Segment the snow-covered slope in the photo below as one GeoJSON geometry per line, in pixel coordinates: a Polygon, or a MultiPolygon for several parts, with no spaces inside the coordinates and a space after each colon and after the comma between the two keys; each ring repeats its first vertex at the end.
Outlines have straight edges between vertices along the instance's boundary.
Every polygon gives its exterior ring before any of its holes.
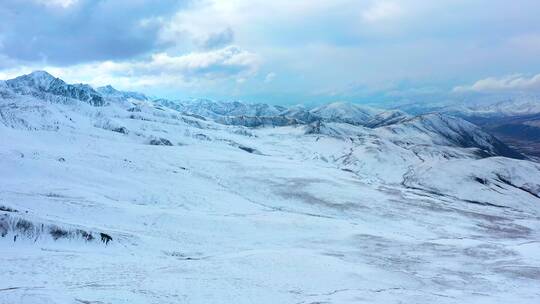
{"type": "Polygon", "coordinates": [[[412,117],[405,112],[398,110],[388,110],[379,113],[373,116],[370,120],[365,123],[365,126],[371,128],[376,128],[390,125],[400,123],[412,117]]]}
{"type": "MultiPolygon", "coordinates": [[[[463,120],[435,114],[411,118],[391,125],[374,128],[327,121],[268,128],[250,128],[220,124],[209,118],[187,115],[157,102],[132,98],[99,105],[72,98],[66,103],[36,94],[18,93],[8,87],[9,97],[0,98],[0,250],[3,264],[0,274],[0,303],[431,303],[484,303],[503,302],[536,303],[538,288],[540,212],[540,167],[534,162],[504,158],[492,137],[463,120]]],[[[50,86],[33,85],[45,92],[50,86]]]]}
{"type": "MultiPolygon", "coordinates": [[[[471,162],[457,159],[442,163],[437,166],[427,163],[412,170],[406,175],[403,182],[405,186],[417,189],[421,189],[449,199],[457,199],[475,204],[495,207],[504,209],[508,208],[512,209],[523,210],[531,208],[531,203],[540,199],[540,165],[518,160],[511,160],[495,157],[471,162]]],[[[533,208],[538,203],[533,203],[533,208]]]]}
{"type": "Polygon", "coordinates": [[[464,148],[475,148],[479,149],[478,154],[485,156],[504,156],[521,159],[525,157],[511,149],[491,135],[485,132],[478,127],[462,119],[442,114],[432,113],[411,118],[400,123],[384,127],[389,133],[389,136],[398,140],[406,140],[412,142],[423,142],[430,145],[452,145],[464,148]]]}

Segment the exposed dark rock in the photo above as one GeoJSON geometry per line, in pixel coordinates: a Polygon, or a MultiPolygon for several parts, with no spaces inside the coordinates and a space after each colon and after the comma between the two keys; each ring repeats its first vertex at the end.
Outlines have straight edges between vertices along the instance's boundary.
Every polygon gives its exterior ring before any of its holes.
{"type": "MultiPolygon", "coordinates": [[[[41,236],[49,235],[56,241],[60,239],[64,239],[83,240],[87,242],[95,240],[94,234],[92,232],[81,229],[75,229],[71,227],[64,227],[56,225],[32,222],[26,219],[12,216],[6,213],[7,214],[0,214],[0,236],[4,237],[11,233],[14,235],[14,241],[22,237],[32,239],[36,242],[41,236]]],[[[113,241],[110,235],[104,233],[100,233],[102,241],[107,245],[109,241],[113,241]]]]}
{"type": "Polygon", "coordinates": [[[485,185],[489,184],[487,183],[489,182],[485,179],[477,177],[474,177],[474,180],[479,183],[485,185]]]}
{"type": "Polygon", "coordinates": [[[15,228],[20,231],[24,233],[28,233],[32,230],[34,229],[34,225],[31,222],[24,219],[18,219],[18,220],[15,225],[15,228]]]}
{"type": "Polygon", "coordinates": [[[54,226],[50,228],[49,232],[51,236],[52,236],[54,240],[57,240],[61,238],[65,238],[69,236],[69,232],[57,226],[54,226]]]}
{"type": "Polygon", "coordinates": [[[128,134],[128,132],[127,128],[123,127],[119,127],[117,128],[113,128],[111,131],[123,134],[128,134]]]}
{"type": "Polygon", "coordinates": [[[315,134],[320,134],[321,132],[322,121],[316,121],[307,126],[305,133],[306,135],[315,134]]]}
{"type": "Polygon", "coordinates": [[[195,134],[193,137],[200,140],[210,141],[211,139],[211,138],[204,134],[200,133],[199,134],[195,134]]]}
{"type": "Polygon", "coordinates": [[[473,204],[484,206],[488,206],[500,208],[507,208],[509,207],[499,205],[486,202],[482,202],[473,200],[463,200],[466,202],[473,204]]]}
{"type": "Polygon", "coordinates": [[[256,149],[244,146],[239,146],[238,148],[245,151],[249,153],[254,153],[259,152],[256,149]]]}
{"type": "Polygon", "coordinates": [[[107,234],[103,233],[100,233],[101,241],[107,245],[109,241],[112,241],[113,240],[111,236],[107,234]]]}
{"type": "Polygon", "coordinates": [[[168,140],[164,138],[153,138],[155,139],[151,139],[149,142],[150,145],[154,145],[169,146],[173,146],[173,144],[168,140]]]}
{"type": "Polygon", "coordinates": [[[18,210],[11,208],[6,206],[0,205],[0,211],[11,212],[18,212],[18,210]]]}
{"type": "Polygon", "coordinates": [[[76,232],[84,239],[87,241],[92,241],[94,238],[91,232],[89,232],[82,230],[78,229],[76,232]]]}
{"type": "Polygon", "coordinates": [[[1,237],[5,237],[7,234],[9,230],[9,226],[5,215],[4,216],[0,216],[0,235],[1,237]]]}

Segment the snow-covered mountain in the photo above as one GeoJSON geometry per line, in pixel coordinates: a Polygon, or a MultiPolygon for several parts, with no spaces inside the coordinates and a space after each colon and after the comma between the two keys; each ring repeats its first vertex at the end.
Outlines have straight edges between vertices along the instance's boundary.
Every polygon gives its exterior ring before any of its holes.
{"type": "Polygon", "coordinates": [[[517,95],[497,97],[492,95],[468,97],[462,100],[459,98],[432,103],[418,102],[414,102],[387,104],[388,107],[402,110],[408,113],[423,114],[433,112],[447,113],[452,115],[465,116],[487,117],[492,118],[500,117],[523,116],[540,114],[540,96],[528,94],[526,95],[517,95]]]}
{"type": "Polygon", "coordinates": [[[90,86],[85,84],[66,84],[63,80],[56,78],[44,71],[37,71],[30,74],[21,76],[4,82],[8,90],[12,90],[16,94],[33,96],[42,99],[51,100],[61,102],[68,102],[72,99],[80,100],[95,106],[103,106],[105,102],[104,98],[90,86]]]}
{"type": "Polygon", "coordinates": [[[145,101],[150,99],[142,93],[126,91],[121,91],[117,90],[113,87],[110,85],[106,85],[108,86],[99,87],[95,90],[104,96],[110,98],[129,99],[140,100],[145,101]]]}
{"type": "Polygon", "coordinates": [[[250,127],[271,126],[279,126],[301,124],[307,124],[318,121],[348,123],[350,124],[367,126],[373,128],[396,123],[409,118],[407,114],[401,111],[395,110],[390,111],[341,102],[337,102],[320,106],[312,109],[308,109],[302,106],[287,107],[264,104],[253,104],[238,102],[220,102],[212,100],[200,99],[185,101],[172,101],[164,99],[160,99],[155,101],[162,105],[179,111],[188,114],[193,114],[203,117],[212,119],[217,122],[224,124],[250,127]]]}
{"type": "Polygon", "coordinates": [[[216,122],[227,125],[232,125],[250,127],[273,127],[303,124],[304,122],[283,115],[271,116],[242,116],[225,116],[215,119],[216,122]]]}
{"type": "Polygon", "coordinates": [[[469,100],[458,102],[454,101],[450,104],[443,102],[437,105],[429,104],[414,103],[398,106],[412,113],[428,113],[435,112],[460,117],[479,126],[499,138],[507,145],[511,146],[522,153],[528,154],[536,157],[540,157],[540,97],[532,95],[519,95],[509,97],[499,98],[488,96],[479,97],[474,100],[469,100]]]}
{"type": "Polygon", "coordinates": [[[214,119],[218,118],[239,116],[258,117],[266,116],[267,117],[280,115],[279,114],[286,109],[283,107],[264,104],[249,104],[236,101],[232,102],[223,102],[206,99],[196,99],[177,102],[180,106],[183,112],[194,114],[214,119]]]}
{"type": "Polygon", "coordinates": [[[400,123],[412,117],[408,114],[399,110],[386,110],[376,114],[371,118],[363,125],[370,128],[375,128],[395,124],[400,123]]]}
{"type": "Polygon", "coordinates": [[[313,123],[313,122],[321,120],[321,117],[318,116],[314,114],[308,109],[305,106],[301,105],[297,105],[288,108],[284,111],[280,113],[280,115],[297,120],[298,121],[304,123],[313,123]]]}
{"type": "Polygon", "coordinates": [[[518,154],[481,129],[462,119],[435,113],[413,117],[397,112],[370,111],[361,125],[358,112],[351,116],[338,105],[313,113],[305,109],[223,104],[197,107],[200,111],[185,110],[190,105],[164,100],[154,101],[116,92],[112,88],[85,90],[103,98],[103,103],[89,102],[88,95],[54,89],[61,79],[33,76],[0,84],[0,255],[4,261],[0,279],[0,303],[411,303],[536,302],[540,239],[540,166],[518,154]],[[334,111],[347,116],[327,115],[318,119],[300,119],[334,111]],[[377,126],[362,126],[369,121],[377,121],[377,126]],[[241,124],[226,121],[244,118],[241,124]],[[278,117],[288,122],[274,124],[278,117]]]}
{"type": "Polygon", "coordinates": [[[477,102],[467,105],[455,106],[451,106],[441,110],[447,113],[462,117],[478,125],[499,137],[506,143],[525,153],[540,157],[540,98],[536,96],[519,96],[500,101],[492,100],[477,102]]]}
{"type": "Polygon", "coordinates": [[[400,123],[387,126],[385,129],[390,131],[392,137],[396,138],[406,139],[412,142],[419,142],[427,139],[430,145],[453,145],[464,148],[475,148],[479,149],[478,153],[488,156],[503,156],[521,159],[524,157],[513,150],[491,135],[485,132],[478,127],[462,119],[438,113],[432,113],[418,116],[406,120],[400,123]]]}
{"type": "Polygon", "coordinates": [[[499,117],[504,116],[518,116],[540,114],[540,97],[536,96],[518,96],[501,100],[490,100],[478,102],[470,102],[466,104],[455,105],[446,107],[443,111],[450,113],[454,113],[469,116],[499,117]]]}
{"type": "Polygon", "coordinates": [[[323,105],[311,110],[311,113],[320,117],[327,121],[336,122],[340,122],[358,125],[363,125],[367,123],[377,114],[381,112],[381,110],[376,109],[369,107],[362,106],[350,103],[342,102],[335,102],[329,104],[323,105]]]}
{"type": "Polygon", "coordinates": [[[237,101],[233,102],[223,102],[205,99],[197,99],[185,101],[172,101],[164,99],[160,99],[155,101],[162,105],[181,112],[211,119],[217,122],[228,125],[236,125],[249,127],[272,126],[279,126],[312,123],[316,121],[337,122],[347,123],[357,125],[368,125],[372,127],[376,127],[397,122],[408,117],[404,112],[398,111],[386,111],[357,105],[348,103],[338,102],[325,105],[312,109],[308,109],[302,106],[294,106],[289,108],[275,105],[242,103],[237,101]]]}

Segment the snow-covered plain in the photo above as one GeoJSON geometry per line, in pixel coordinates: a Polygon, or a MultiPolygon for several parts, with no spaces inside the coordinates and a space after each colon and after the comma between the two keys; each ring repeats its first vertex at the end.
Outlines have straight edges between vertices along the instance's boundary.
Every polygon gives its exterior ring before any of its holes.
{"type": "Polygon", "coordinates": [[[0,303],[437,303],[538,303],[540,288],[540,166],[534,162],[506,158],[497,141],[474,126],[458,119],[429,114],[375,129],[341,123],[319,123],[271,128],[250,128],[223,125],[183,114],[146,100],[114,99],[104,106],[94,106],[76,99],[43,100],[42,96],[19,95],[4,89],[0,104],[0,303]],[[113,238],[108,244],[102,242],[100,233],[113,238]]]}

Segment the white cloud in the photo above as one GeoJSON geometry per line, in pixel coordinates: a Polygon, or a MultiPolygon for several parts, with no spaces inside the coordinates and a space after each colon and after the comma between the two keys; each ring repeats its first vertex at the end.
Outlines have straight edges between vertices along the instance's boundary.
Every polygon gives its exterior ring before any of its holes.
{"type": "Polygon", "coordinates": [[[491,77],[479,80],[471,85],[456,86],[453,91],[457,93],[470,92],[480,92],[485,93],[503,91],[527,91],[540,90],[540,73],[529,77],[519,74],[509,75],[501,78],[491,77]]]}
{"type": "Polygon", "coordinates": [[[24,66],[6,70],[0,72],[0,79],[8,79],[39,69],[47,70],[52,74],[69,82],[80,82],[89,83],[96,86],[111,84],[124,88],[134,88],[162,86],[179,87],[205,85],[230,79],[239,83],[243,82],[256,74],[261,60],[257,55],[234,46],[230,46],[221,49],[204,52],[194,52],[183,55],[175,56],[164,53],[156,53],[146,60],[132,61],[108,61],[64,67],[44,66],[24,66]]]}
{"type": "Polygon", "coordinates": [[[302,32],[305,28],[306,23],[327,18],[328,14],[339,16],[347,13],[353,19],[351,11],[359,9],[363,5],[359,5],[357,0],[331,0],[305,1],[276,0],[272,1],[262,0],[204,0],[195,2],[187,9],[179,10],[171,20],[160,20],[162,26],[160,37],[163,42],[183,43],[187,41],[197,45],[212,38],[220,33],[234,32],[235,43],[237,37],[242,42],[250,42],[254,40],[264,43],[269,35],[283,35],[282,30],[302,32]],[[260,31],[264,31],[264,35],[261,35],[260,31]]]}
{"type": "Polygon", "coordinates": [[[247,80],[248,79],[244,78],[241,77],[236,79],[236,83],[241,84],[245,83],[247,80]]]}
{"type": "MultiPolygon", "coordinates": [[[[198,85],[202,95],[215,93],[208,83],[213,82],[228,88],[243,82],[240,93],[248,96],[263,95],[267,92],[300,95],[323,89],[336,92],[347,82],[362,83],[369,89],[387,83],[405,83],[398,88],[406,88],[409,82],[441,86],[446,95],[456,79],[465,75],[478,75],[479,71],[492,71],[493,75],[503,75],[509,71],[536,73],[535,67],[539,66],[538,52],[540,48],[538,29],[533,26],[540,1],[524,0],[519,10],[507,10],[508,2],[503,0],[488,1],[448,0],[433,1],[417,0],[200,0],[188,1],[181,5],[171,5],[175,0],[158,4],[148,0],[123,1],[64,0],[25,0],[57,7],[42,9],[52,16],[44,20],[60,20],[69,26],[57,28],[57,22],[43,22],[41,31],[22,22],[19,26],[12,26],[14,35],[0,34],[0,48],[3,40],[4,48],[0,50],[0,71],[29,64],[38,69],[46,69],[69,81],[81,81],[95,84],[118,83],[137,89],[135,85],[181,88],[198,85]],[[54,39],[44,36],[37,48],[32,43],[32,38],[53,31],[61,32],[54,39]],[[135,12],[127,20],[113,11],[130,12],[133,6],[144,12],[135,12]],[[63,21],[56,15],[67,16],[65,20],[83,20],[79,22],[63,21]],[[37,56],[42,49],[48,61],[37,56]],[[252,77],[260,69],[266,73],[252,77]],[[78,50],[72,51],[72,45],[79,46],[78,50]],[[154,6],[165,7],[154,11],[154,6]],[[100,43],[93,43],[97,36],[100,43]]],[[[521,81],[494,78],[475,83],[466,83],[455,91],[485,90],[489,87],[510,87],[509,83],[521,81]]]]}
{"type": "Polygon", "coordinates": [[[58,7],[67,8],[77,3],[79,1],[77,0],[36,0],[37,3],[43,5],[51,7],[58,7]]]}
{"type": "Polygon", "coordinates": [[[116,73],[123,74],[143,75],[164,74],[180,74],[187,78],[193,77],[197,78],[202,77],[211,78],[232,76],[240,74],[250,74],[255,72],[258,66],[259,58],[254,54],[234,46],[230,46],[218,50],[205,52],[195,52],[184,55],[176,56],[171,56],[165,53],[158,53],[153,55],[149,61],[130,62],[115,64],[111,65],[111,70],[116,73]]]}
{"type": "Polygon", "coordinates": [[[395,2],[383,1],[375,1],[373,5],[362,12],[362,19],[366,22],[372,23],[382,21],[386,21],[398,17],[402,15],[403,11],[402,7],[395,2]]]}
{"type": "Polygon", "coordinates": [[[269,83],[273,81],[276,76],[276,73],[272,72],[268,73],[265,77],[264,81],[265,83],[269,83]]]}

